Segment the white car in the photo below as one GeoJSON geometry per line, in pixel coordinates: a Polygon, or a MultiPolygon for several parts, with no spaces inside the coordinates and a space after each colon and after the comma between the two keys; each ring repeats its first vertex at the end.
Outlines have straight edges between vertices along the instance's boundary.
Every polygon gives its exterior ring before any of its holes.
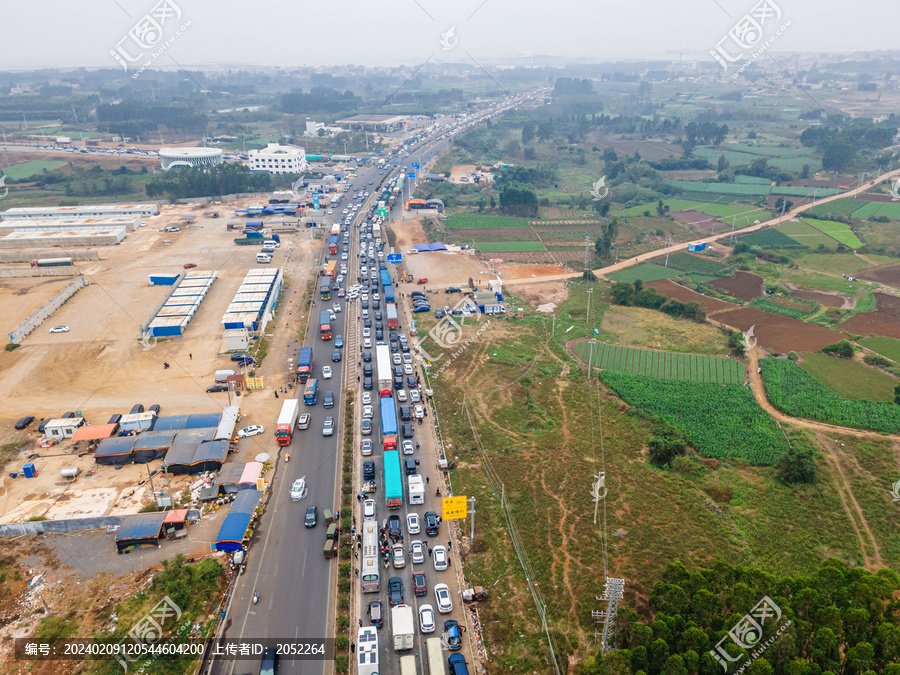
{"type": "Polygon", "coordinates": [[[306,484],[304,478],[297,478],[292,485],[290,493],[291,500],[295,501],[302,499],[306,491],[306,484]]]}
{"type": "Polygon", "coordinates": [[[432,556],[434,568],[437,571],[443,571],[448,568],[447,549],[442,545],[432,547],[432,556]]]}
{"type": "Polygon", "coordinates": [[[411,402],[415,403],[420,401],[420,395],[418,390],[416,389],[411,389],[409,392],[409,397],[411,402]]]}
{"type": "Polygon", "coordinates": [[[442,583],[435,585],[434,590],[435,597],[437,602],[438,610],[441,614],[446,614],[452,612],[453,606],[449,587],[445,584],[442,583]]]}
{"type": "Polygon", "coordinates": [[[405,364],[412,364],[412,358],[411,354],[407,353],[403,353],[405,354],[402,354],[402,362],[405,364]]]}
{"type": "Polygon", "coordinates": [[[366,499],[363,503],[363,520],[376,520],[376,504],[375,500],[370,499],[366,499]]]}
{"type": "Polygon", "coordinates": [[[414,411],[414,412],[416,419],[422,419],[424,416],[424,409],[422,405],[416,405],[414,411]]]}
{"type": "Polygon", "coordinates": [[[329,215],[333,214],[333,209],[328,209],[327,212],[328,216],[329,215]]]}
{"type": "Polygon", "coordinates": [[[264,433],[264,429],[263,425],[252,425],[242,429],[238,431],[238,436],[241,438],[245,438],[250,437],[264,433]]]}
{"type": "Polygon", "coordinates": [[[363,342],[363,345],[365,349],[371,349],[372,345],[371,339],[369,338],[365,338],[363,342]]]}
{"type": "Polygon", "coordinates": [[[414,454],[414,443],[410,440],[404,440],[402,444],[402,453],[405,455],[410,455],[414,454]]]}
{"type": "Polygon", "coordinates": [[[425,546],[421,540],[414,540],[411,542],[410,557],[413,564],[420,564],[424,563],[425,555],[425,546]]]}
{"type": "Polygon", "coordinates": [[[322,434],[324,436],[332,436],[334,433],[334,417],[326,417],[323,425],[322,434]]]}
{"type": "Polygon", "coordinates": [[[373,407],[372,405],[364,405],[362,414],[363,418],[371,419],[374,416],[373,407]]]}
{"type": "Polygon", "coordinates": [[[364,456],[371,456],[373,452],[373,444],[371,439],[362,439],[360,443],[361,453],[364,456]]]}
{"type": "Polygon", "coordinates": [[[60,326],[55,326],[48,331],[52,334],[53,333],[64,333],[69,332],[69,327],[64,325],[60,326]]]}
{"type": "Polygon", "coordinates": [[[432,606],[428,604],[424,604],[419,607],[419,617],[420,629],[422,633],[433,633],[436,627],[435,620],[434,610],[432,606]]]}
{"type": "Polygon", "coordinates": [[[333,303],[333,304],[332,308],[335,313],[340,313],[341,311],[341,306],[337,303],[333,303]]]}
{"type": "Polygon", "coordinates": [[[369,405],[372,401],[372,397],[371,392],[365,390],[362,394],[362,403],[365,405],[369,405]]]}
{"type": "Polygon", "coordinates": [[[332,370],[330,366],[323,366],[322,371],[322,378],[325,379],[332,379],[332,370]]]}
{"type": "Polygon", "coordinates": [[[362,332],[362,337],[367,338],[371,337],[371,330],[368,328],[363,327],[362,332]]]}
{"type": "Polygon", "coordinates": [[[408,363],[407,363],[403,365],[404,374],[408,375],[412,375],[413,373],[413,368],[412,364],[408,363]]]}
{"type": "Polygon", "coordinates": [[[409,513],[407,516],[407,530],[409,534],[418,534],[420,531],[420,523],[418,514],[414,513],[409,513]]]}
{"type": "Polygon", "coordinates": [[[406,563],[403,545],[398,543],[393,546],[391,554],[392,564],[395,569],[400,569],[405,567],[406,563]]]}
{"type": "Polygon", "coordinates": [[[407,394],[406,390],[402,389],[400,389],[396,392],[397,396],[397,400],[400,402],[405,402],[407,399],[407,394]]]}
{"type": "Polygon", "coordinates": [[[399,366],[401,362],[400,359],[400,355],[398,354],[391,354],[391,361],[393,361],[395,366],[399,366]]]}
{"type": "Polygon", "coordinates": [[[361,313],[361,318],[364,319],[368,319],[369,317],[369,312],[367,309],[363,309],[361,313]]]}

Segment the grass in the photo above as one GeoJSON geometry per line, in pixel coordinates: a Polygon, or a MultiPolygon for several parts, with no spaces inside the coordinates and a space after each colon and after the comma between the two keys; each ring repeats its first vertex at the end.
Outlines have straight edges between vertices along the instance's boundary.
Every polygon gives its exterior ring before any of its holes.
{"type": "Polygon", "coordinates": [[[664,313],[654,310],[639,308],[614,306],[605,310],[599,325],[601,332],[597,337],[608,343],[659,349],[671,352],[712,355],[726,355],[728,351],[725,337],[721,330],[713,326],[674,318],[664,313]]]}
{"type": "Polygon", "coordinates": [[[804,222],[850,248],[858,248],[862,246],[862,243],[846,223],[815,219],[809,219],[804,222]]]}
{"type": "MultiPolygon", "coordinates": [[[[707,202],[675,199],[664,200],[664,204],[668,205],[672,211],[681,211],[694,210],[711,215],[726,218],[747,214],[759,210],[744,206],[736,206],[728,204],[719,204],[707,202]]],[[[644,205],[635,206],[612,213],[611,215],[622,217],[641,215],[645,211],[649,210],[652,214],[656,214],[656,203],[649,203],[644,205]]]]}
{"type": "Polygon", "coordinates": [[[477,249],[487,252],[503,252],[507,251],[511,252],[520,251],[545,251],[544,245],[540,242],[481,242],[476,245],[477,249]]]}
{"type": "Polygon", "coordinates": [[[15,165],[4,169],[4,173],[11,179],[19,180],[17,179],[27,178],[40,173],[45,169],[48,171],[52,171],[68,164],[64,161],[54,160],[37,160],[15,165]]]}
{"type": "Polygon", "coordinates": [[[838,242],[821,231],[802,221],[788,222],[773,228],[778,231],[810,249],[814,250],[821,246],[827,249],[834,250],[838,247],[838,242]]]}
{"type": "Polygon", "coordinates": [[[877,353],[900,364],[900,339],[884,337],[870,337],[860,341],[861,345],[877,353]]]}
{"type": "Polygon", "coordinates": [[[785,235],[777,229],[767,227],[735,238],[735,241],[745,243],[751,246],[758,246],[765,249],[781,249],[804,248],[805,244],[799,242],[785,235]]]}
{"type": "Polygon", "coordinates": [[[816,311],[819,306],[814,303],[809,303],[798,300],[794,300],[778,302],[775,298],[764,297],[753,300],[750,304],[752,306],[765,311],[800,320],[816,311]]]}
{"type": "Polygon", "coordinates": [[[446,227],[450,229],[505,228],[525,228],[529,227],[528,221],[524,218],[501,216],[469,214],[453,214],[445,222],[446,227]]]}
{"type": "Polygon", "coordinates": [[[641,263],[610,274],[609,278],[618,282],[632,283],[637,280],[647,282],[677,277],[683,274],[678,270],[672,269],[668,269],[662,266],[651,263],[641,263]]]}
{"type": "Polygon", "coordinates": [[[853,217],[863,219],[872,216],[886,216],[892,220],[900,220],[900,203],[896,202],[867,202],[858,210],[853,212],[853,217]]]}
{"type": "MultiPolygon", "coordinates": [[[[697,256],[682,252],[678,252],[669,255],[667,259],[669,268],[679,270],[691,274],[697,274],[717,278],[723,276],[730,275],[733,270],[728,266],[709,258],[697,256]]],[[[656,259],[657,263],[665,261],[665,257],[656,259]]]]}
{"type": "Polygon", "coordinates": [[[830,390],[842,398],[854,400],[893,401],[893,391],[899,380],[882,371],[857,361],[835,357],[819,353],[804,354],[800,367],[825,385],[830,390]]]}
{"type": "Polygon", "coordinates": [[[854,199],[841,199],[823,204],[817,205],[806,211],[805,213],[824,216],[831,214],[842,215],[851,215],[864,206],[870,204],[870,202],[854,199]]]}
{"type": "Polygon", "coordinates": [[[744,364],[732,359],[694,354],[677,353],[617,346],[601,342],[582,341],[575,345],[574,351],[584,362],[598,368],[663,379],[682,380],[696,382],[713,382],[721,384],[740,384],[744,382],[745,369],[744,364]]]}

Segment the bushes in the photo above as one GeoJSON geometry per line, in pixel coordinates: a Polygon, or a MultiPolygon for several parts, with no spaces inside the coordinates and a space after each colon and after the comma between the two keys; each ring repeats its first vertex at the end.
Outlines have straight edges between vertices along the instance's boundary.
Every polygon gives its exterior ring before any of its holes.
{"type": "Polygon", "coordinates": [[[853,358],[855,351],[853,344],[845,339],[839,342],[826,345],[821,351],[824,353],[848,359],[853,358]]]}

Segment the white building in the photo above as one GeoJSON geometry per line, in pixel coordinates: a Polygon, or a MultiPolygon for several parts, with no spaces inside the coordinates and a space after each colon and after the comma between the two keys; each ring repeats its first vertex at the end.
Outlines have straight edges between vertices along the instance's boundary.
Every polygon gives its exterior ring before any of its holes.
{"type": "Polygon", "coordinates": [[[319,129],[324,129],[325,127],[324,123],[315,122],[307,119],[305,123],[305,129],[304,136],[316,136],[319,129]]]}
{"type": "Polygon", "coordinates": [[[249,155],[249,168],[253,171],[265,171],[273,174],[300,173],[306,170],[307,166],[306,154],[303,148],[295,146],[283,146],[277,143],[269,143],[266,148],[259,150],[250,150],[249,155]]]}
{"type": "Polygon", "coordinates": [[[223,161],[223,154],[222,150],[217,148],[197,147],[187,147],[183,148],[160,148],[159,152],[162,168],[168,170],[173,167],[188,166],[194,167],[199,166],[209,166],[219,164],[223,161]]]}
{"type": "Polygon", "coordinates": [[[84,424],[84,419],[80,417],[62,419],[54,419],[48,422],[45,426],[45,436],[49,438],[56,439],[70,438],[80,426],[84,424]]]}

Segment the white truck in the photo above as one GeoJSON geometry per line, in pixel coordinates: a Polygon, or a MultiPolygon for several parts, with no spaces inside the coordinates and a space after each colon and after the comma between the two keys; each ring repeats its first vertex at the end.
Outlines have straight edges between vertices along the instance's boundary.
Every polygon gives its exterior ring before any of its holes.
{"type": "Polygon", "coordinates": [[[381,234],[381,228],[380,224],[376,222],[376,223],[373,224],[372,231],[373,237],[378,238],[380,238],[381,234]]]}
{"type": "Polygon", "coordinates": [[[421,476],[417,474],[412,474],[408,476],[409,505],[417,505],[424,504],[424,482],[421,476]]]}
{"type": "Polygon", "coordinates": [[[412,607],[406,604],[400,604],[391,608],[391,618],[394,652],[406,652],[414,649],[415,635],[415,628],[414,615],[412,607]]]}

